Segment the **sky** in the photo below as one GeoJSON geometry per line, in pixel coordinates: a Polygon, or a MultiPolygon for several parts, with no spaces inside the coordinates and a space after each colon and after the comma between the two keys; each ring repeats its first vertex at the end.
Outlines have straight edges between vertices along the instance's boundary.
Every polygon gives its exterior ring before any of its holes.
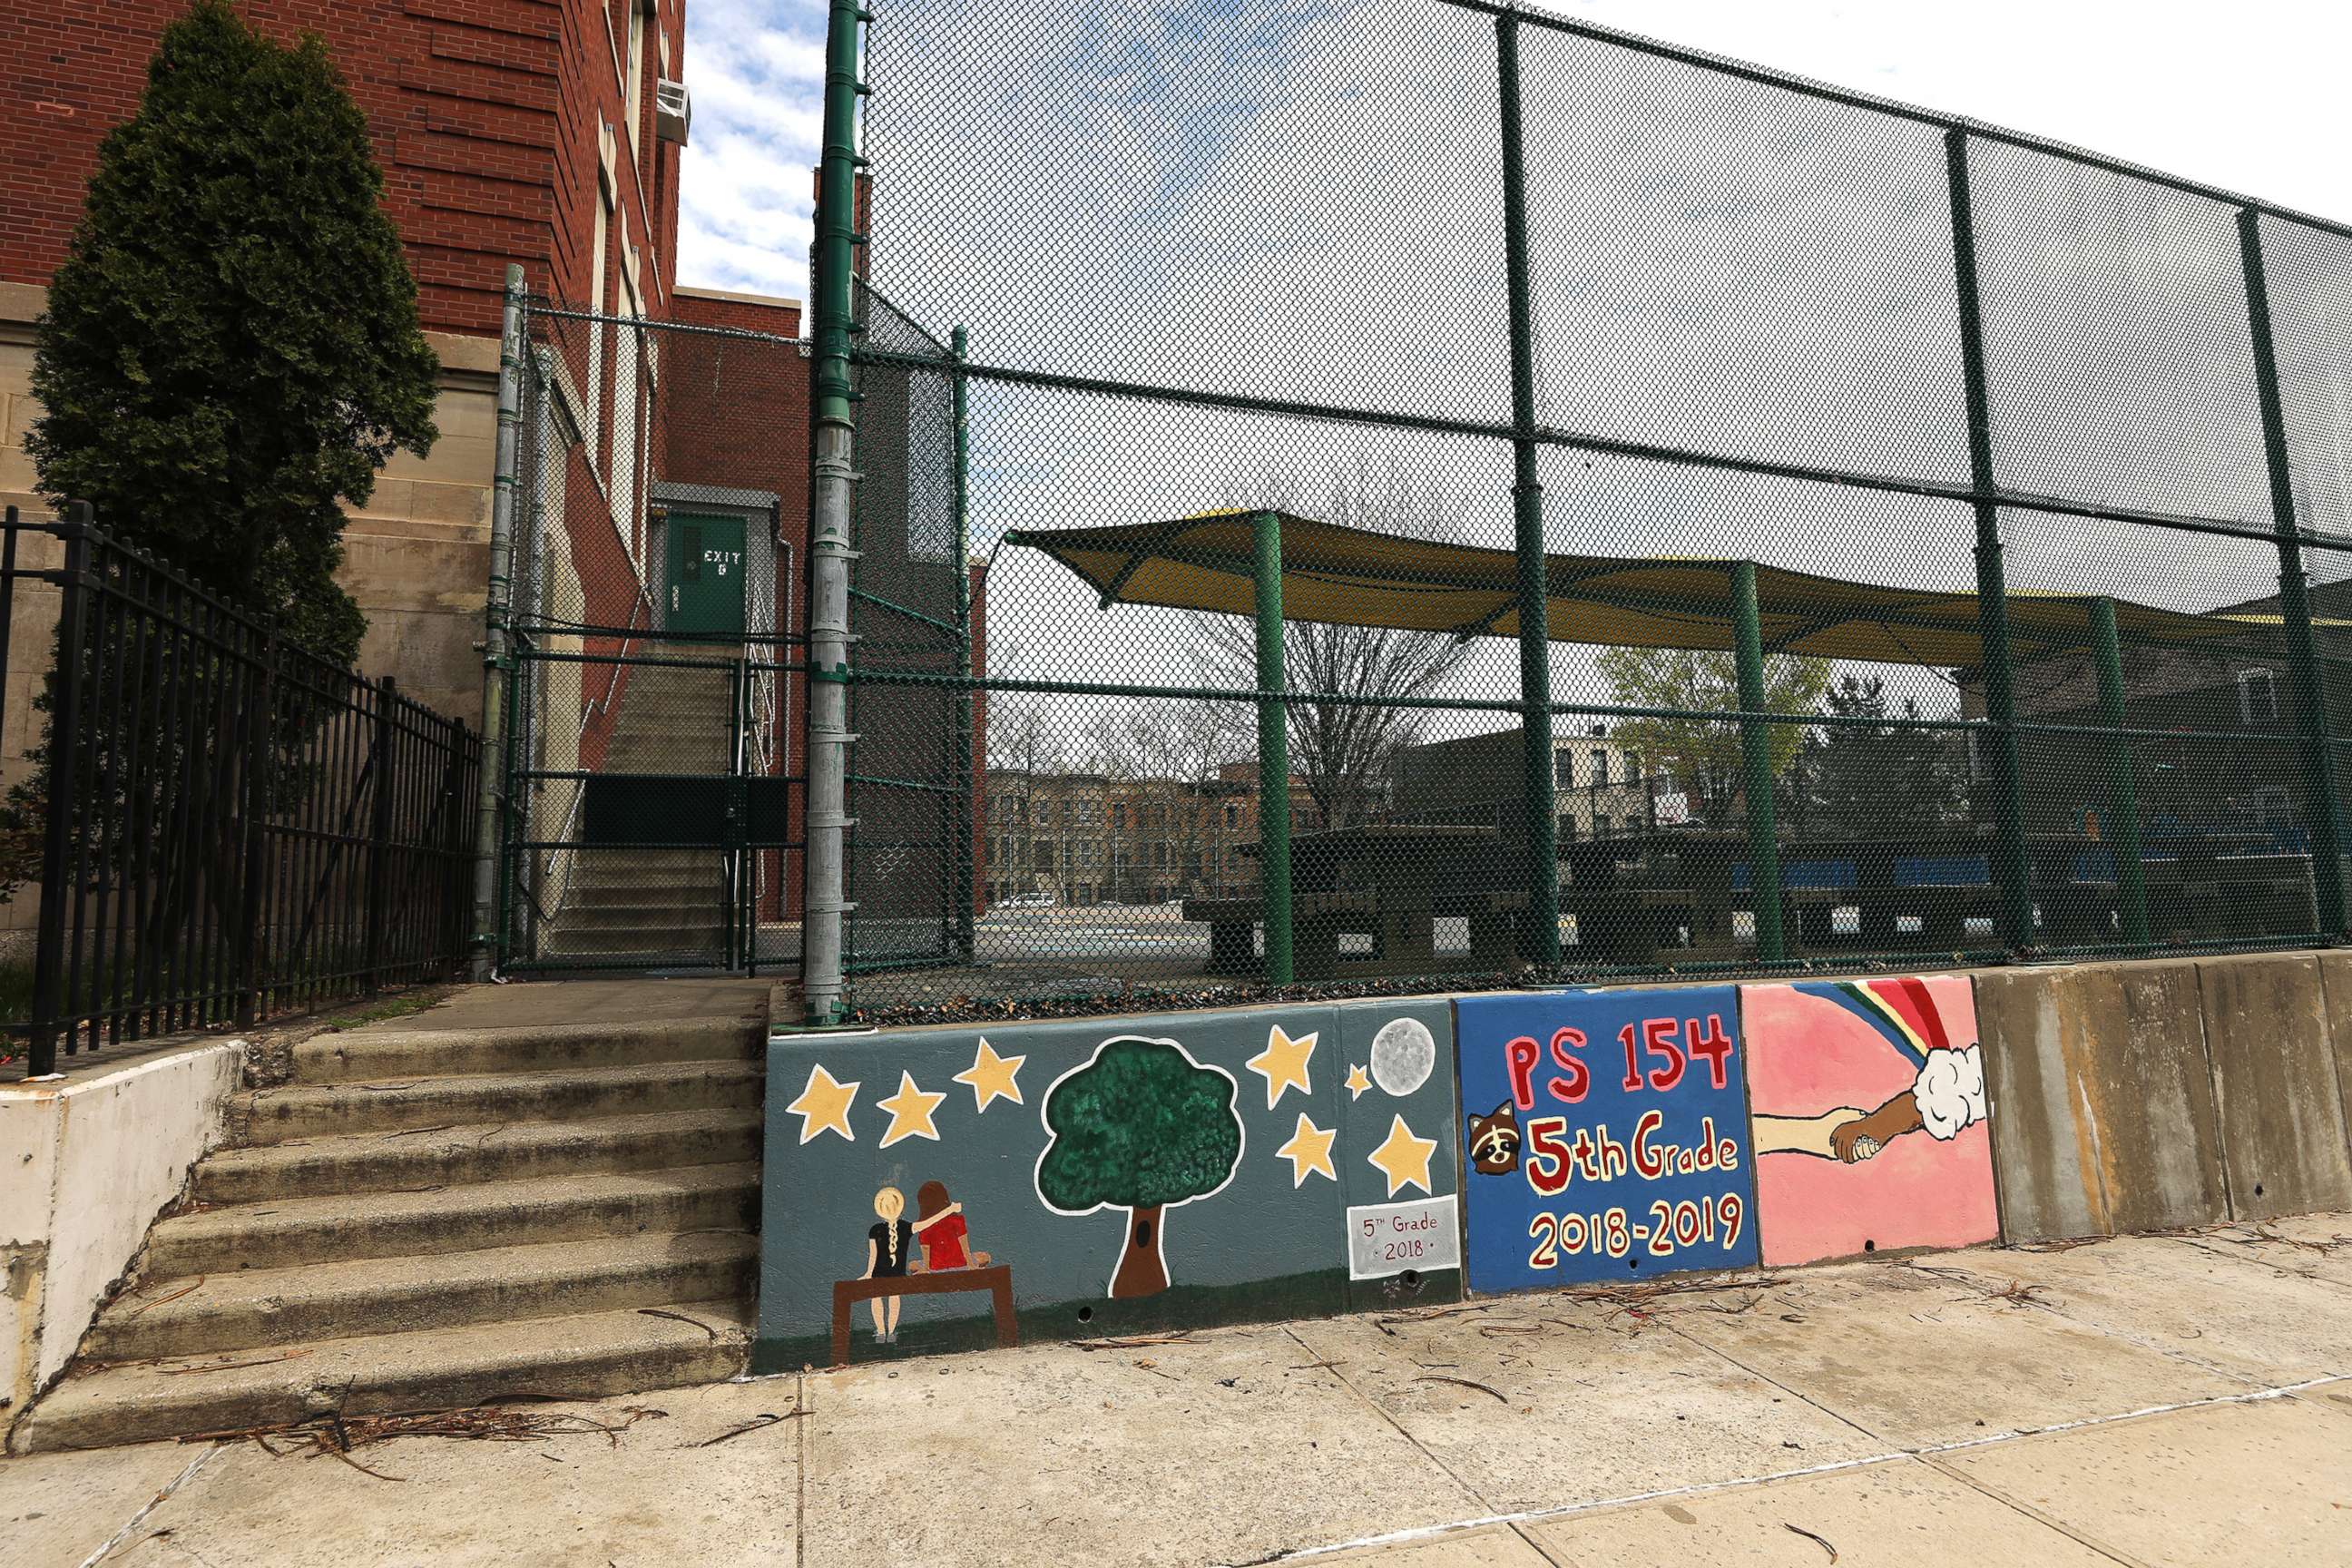
{"type": "MultiPolygon", "coordinates": [[[[1736,0],[1553,0],[1554,12],[1783,68],[1848,87],[2046,135],[2327,216],[2352,219],[2352,160],[2343,157],[2343,67],[2352,26],[2343,6],[2305,3],[2218,9],[2171,5],[1980,0],[1967,6],[1736,0]]],[[[812,0],[689,0],[687,72],[694,96],[693,142],[685,157],[682,282],[803,297],[809,232],[811,173],[819,153],[825,6],[812,0]]]]}
{"type": "MultiPolygon", "coordinates": [[[[866,129],[876,168],[874,284],[928,334],[967,324],[981,363],[1503,425],[1509,417],[1492,22],[1421,0],[877,0],[866,129]]],[[[1936,131],[1535,28],[1523,37],[1539,421],[1596,436],[1959,483],[1968,479],[1942,142],[1936,131]]],[[[2014,489],[2263,523],[2268,505],[2231,210],[2002,146],[1973,153],[2000,477],[2014,489]]],[[[1969,8],[1558,0],[1554,11],[2056,139],[2299,208],[2352,219],[2352,172],[2336,123],[2344,25],[2315,7],[2250,8],[2193,31],[2154,8],[1984,1],[1969,8]]],[[[1297,495],[1403,474],[1439,502],[1390,531],[1508,542],[1509,447],[1502,441],[1129,402],[982,381],[971,393],[972,535],[982,555],[1013,529],[1143,521],[1297,495]]],[[[1539,459],[1548,542],[1554,550],[1740,559],[1911,588],[1972,586],[1971,524],[1963,507],[1546,447],[1539,459]]],[[[696,114],[684,179],[683,281],[802,297],[821,107],[823,8],[806,0],[689,0],[688,70],[696,114]]],[[[2273,591],[2270,549],[2016,513],[2005,520],[2011,589],[2099,594],[2203,611],[2273,591]]],[[[989,578],[992,622],[1029,631],[1019,666],[999,647],[997,674],[1187,681],[1187,631],[1178,613],[1120,606],[1106,616],[1038,552],[1007,550],[989,578]]],[[[2294,334],[2334,347],[2352,338],[2352,242],[2328,240],[2273,263],[2285,371],[2333,442],[2321,526],[2352,528],[2352,357],[2294,363],[2294,334]]],[[[1461,694],[1504,694],[1516,684],[1510,647],[1494,642],[1456,679],[1461,694]]],[[[1555,647],[1555,697],[1598,691],[1585,649],[1555,647]]],[[[2324,578],[2352,574],[2351,553],[2320,563],[2324,578]]]]}

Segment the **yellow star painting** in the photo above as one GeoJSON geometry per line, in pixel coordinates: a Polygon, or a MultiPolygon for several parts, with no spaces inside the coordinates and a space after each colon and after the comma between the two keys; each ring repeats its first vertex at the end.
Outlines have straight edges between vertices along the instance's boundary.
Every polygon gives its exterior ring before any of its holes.
{"type": "Polygon", "coordinates": [[[1372,1087],[1366,1067],[1361,1064],[1351,1064],[1344,1085],[1350,1092],[1351,1100],[1357,1099],[1372,1087]]]}
{"type": "Polygon", "coordinates": [[[1266,1082],[1266,1108],[1273,1109],[1284,1092],[1294,1087],[1311,1099],[1308,1062],[1318,1040],[1319,1032],[1310,1032],[1294,1039],[1278,1026],[1271,1026],[1267,1046],[1259,1055],[1246,1061],[1246,1068],[1260,1074],[1266,1082]]]}
{"type": "Polygon", "coordinates": [[[909,1074],[902,1070],[901,1085],[891,1097],[877,1101],[878,1107],[890,1112],[892,1122],[880,1140],[879,1147],[886,1148],[912,1136],[938,1141],[940,1136],[933,1122],[934,1112],[946,1097],[944,1092],[921,1091],[909,1074]]]}
{"type": "Polygon", "coordinates": [[[1337,1136],[1337,1130],[1318,1129],[1304,1112],[1298,1114],[1292,1138],[1276,1151],[1276,1157],[1290,1160],[1294,1168],[1294,1188],[1301,1186],[1308,1174],[1316,1173],[1337,1183],[1338,1177],[1331,1157],[1331,1149],[1337,1136]]]}
{"type": "Polygon", "coordinates": [[[859,1081],[843,1083],[836,1081],[822,1065],[813,1065],[805,1086],[800,1095],[786,1107],[787,1113],[798,1115],[803,1120],[799,1142],[803,1145],[827,1131],[837,1132],[845,1141],[855,1142],[848,1118],[849,1109],[862,1085],[859,1081]]]}
{"type": "Polygon", "coordinates": [[[1016,1080],[1017,1072],[1026,1060],[1025,1056],[1001,1057],[984,1037],[980,1038],[972,1067],[954,1076],[953,1081],[970,1086],[974,1093],[976,1112],[984,1110],[996,1100],[1002,1098],[1017,1105],[1024,1103],[1016,1080]]]}
{"type": "Polygon", "coordinates": [[[1436,1141],[1415,1136],[1401,1115],[1396,1115],[1386,1140],[1366,1158],[1387,1177],[1389,1197],[1409,1184],[1418,1186],[1426,1194],[1432,1194],[1430,1162],[1437,1147],[1436,1141]]]}

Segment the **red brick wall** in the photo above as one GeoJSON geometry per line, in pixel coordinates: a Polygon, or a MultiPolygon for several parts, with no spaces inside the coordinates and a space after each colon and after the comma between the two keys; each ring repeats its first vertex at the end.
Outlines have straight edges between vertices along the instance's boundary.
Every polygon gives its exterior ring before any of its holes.
{"type": "MultiPolygon", "coordinates": [[[[677,148],[654,140],[650,109],[663,31],[670,37],[672,76],[683,73],[683,0],[659,0],[646,27],[638,164],[625,132],[616,43],[626,43],[627,0],[245,0],[244,14],[276,37],[319,31],[370,124],[392,214],[405,241],[428,330],[494,335],[505,265],[521,261],[531,284],[573,304],[609,307],[618,297],[620,222],[608,238],[605,300],[589,301],[600,121],[614,126],[619,207],[640,250],[647,313],[666,315],[674,276],[677,148]]],[[[175,0],[33,0],[0,13],[0,281],[45,283],[65,252],[102,136],[135,109],[157,37],[184,6],[175,0]]]]}

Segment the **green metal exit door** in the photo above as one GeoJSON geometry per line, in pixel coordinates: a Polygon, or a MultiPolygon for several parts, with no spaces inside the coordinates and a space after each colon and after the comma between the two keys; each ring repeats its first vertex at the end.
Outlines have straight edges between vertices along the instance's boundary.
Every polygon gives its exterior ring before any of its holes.
{"type": "Polygon", "coordinates": [[[683,515],[673,512],[668,519],[667,563],[669,604],[666,628],[672,633],[740,637],[745,627],[745,524],[740,517],[683,515]]]}

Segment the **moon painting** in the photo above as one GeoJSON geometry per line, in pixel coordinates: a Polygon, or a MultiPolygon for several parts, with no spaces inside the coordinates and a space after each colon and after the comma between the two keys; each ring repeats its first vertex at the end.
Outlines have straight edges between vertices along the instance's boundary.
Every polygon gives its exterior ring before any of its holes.
{"type": "Polygon", "coordinates": [[[1377,1031],[1370,1048],[1370,1071],[1375,1081],[1382,1090],[1394,1097],[1411,1095],[1429,1079],[1435,1063],[1435,1043],[1430,1030],[1419,1021],[1407,1017],[1393,1020],[1377,1031]]]}

